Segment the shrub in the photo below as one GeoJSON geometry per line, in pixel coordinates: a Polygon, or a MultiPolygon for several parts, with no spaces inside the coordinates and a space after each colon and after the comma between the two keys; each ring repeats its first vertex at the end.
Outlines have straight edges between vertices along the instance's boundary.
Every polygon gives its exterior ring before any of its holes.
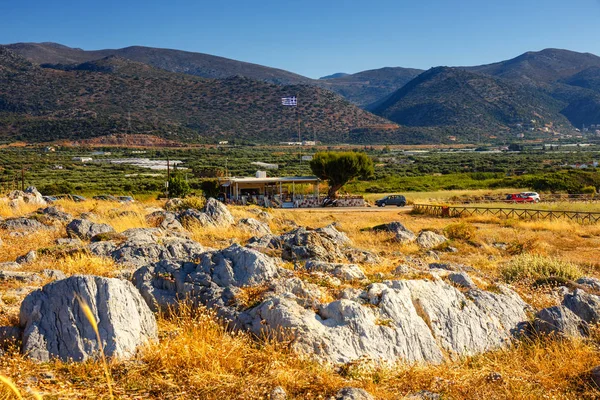
{"type": "Polygon", "coordinates": [[[184,198],[190,191],[190,187],[189,184],[182,175],[178,173],[174,173],[169,180],[168,185],[169,197],[173,198],[174,197],[184,198]]]}
{"type": "Polygon", "coordinates": [[[451,239],[455,239],[469,241],[474,239],[476,235],[476,228],[472,225],[468,223],[464,222],[459,222],[448,225],[444,230],[446,236],[451,239]]]}
{"type": "Polygon", "coordinates": [[[596,187],[592,186],[586,186],[582,188],[581,193],[584,194],[591,194],[595,195],[596,193],[596,187]]]}
{"type": "Polygon", "coordinates": [[[538,255],[524,254],[516,257],[500,269],[502,276],[506,282],[523,281],[535,281],[541,279],[546,279],[551,277],[566,278],[564,279],[574,280],[582,276],[582,272],[577,265],[554,258],[538,255]]]}
{"type": "Polygon", "coordinates": [[[192,208],[192,209],[196,209],[200,210],[201,209],[205,206],[206,202],[206,198],[201,196],[191,196],[183,199],[181,203],[176,207],[180,210],[184,210],[192,208]]]}

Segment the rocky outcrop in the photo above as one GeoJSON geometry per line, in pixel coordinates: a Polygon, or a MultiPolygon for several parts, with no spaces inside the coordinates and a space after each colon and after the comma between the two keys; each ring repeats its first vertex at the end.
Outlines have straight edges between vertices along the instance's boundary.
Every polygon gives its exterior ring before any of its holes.
{"type": "Polygon", "coordinates": [[[51,207],[42,208],[38,209],[36,213],[47,220],[49,222],[53,222],[66,223],[72,220],[73,216],[61,210],[55,206],[49,206],[51,207]]]}
{"type": "Polygon", "coordinates": [[[361,263],[372,263],[377,261],[378,257],[369,252],[351,247],[351,240],[342,232],[338,231],[336,226],[332,224],[321,228],[315,229],[300,227],[278,236],[269,234],[261,237],[250,238],[246,246],[262,251],[268,250],[270,252],[277,249],[283,259],[289,261],[306,261],[311,260],[338,263],[342,262],[361,263]]]}
{"type": "Polygon", "coordinates": [[[255,235],[262,235],[271,234],[271,230],[268,224],[257,220],[253,218],[246,218],[238,220],[237,226],[241,229],[255,235]]]}
{"type": "Polygon", "coordinates": [[[587,336],[589,332],[587,324],[565,306],[554,306],[540,310],[535,316],[533,324],[533,328],[536,333],[558,337],[578,337],[587,336]]]}
{"type": "Polygon", "coordinates": [[[37,220],[28,218],[21,217],[19,218],[15,218],[3,220],[0,224],[0,229],[7,230],[13,232],[24,232],[28,233],[39,232],[37,231],[48,229],[48,227],[37,220]]]}
{"type": "Polygon", "coordinates": [[[305,269],[310,272],[320,272],[328,274],[345,281],[357,281],[366,279],[366,276],[360,267],[355,264],[348,264],[330,263],[319,261],[308,261],[305,265],[305,269]]]}
{"type": "Polygon", "coordinates": [[[499,294],[472,289],[464,293],[442,281],[411,280],[407,281],[389,281],[379,284],[372,284],[366,292],[329,303],[320,305],[316,312],[300,305],[294,295],[288,294],[270,296],[264,302],[248,312],[252,322],[250,329],[256,334],[264,334],[266,330],[271,335],[293,335],[292,345],[297,351],[314,355],[318,358],[336,363],[352,361],[365,356],[392,362],[400,360],[411,362],[441,362],[444,358],[444,353],[461,356],[474,354],[508,345],[520,323],[525,320],[528,307],[517,294],[502,286],[499,294]]]}
{"type": "Polygon", "coordinates": [[[85,240],[91,240],[95,236],[102,233],[106,233],[115,232],[114,228],[107,224],[95,223],[87,219],[74,219],[66,226],[67,235],[72,238],[77,238],[85,240]]]}
{"type": "Polygon", "coordinates": [[[370,229],[377,231],[384,231],[389,232],[394,234],[397,242],[404,243],[408,243],[412,242],[416,240],[416,235],[412,231],[405,227],[402,223],[398,221],[394,221],[386,224],[378,225],[370,229]]]}
{"type": "Polygon", "coordinates": [[[88,248],[91,253],[98,256],[109,257],[118,263],[124,265],[138,268],[161,260],[191,260],[206,250],[201,245],[175,232],[165,231],[155,228],[136,228],[124,231],[120,234],[121,240],[115,240],[101,241],[89,244],[88,248]]]}
{"type": "Polygon", "coordinates": [[[178,214],[178,219],[183,225],[196,224],[203,226],[210,226],[227,227],[233,225],[235,221],[228,209],[224,204],[213,198],[209,198],[201,211],[194,209],[188,209],[178,214]]]}
{"type": "Polygon", "coordinates": [[[336,394],[335,397],[331,397],[330,400],[374,400],[373,396],[363,389],[350,387],[340,389],[336,394]]]}
{"type": "Polygon", "coordinates": [[[177,214],[172,212],[164,211],[155,211],[150,214],[146,216],[146,220],[150,225],[161,229],[173,231],[184,231],[184,228],[178,218],[177,214]]]}
{"type": "Polygon", "coordinates": [[[20,324],[23,331],[22,352],[32,358],[42,361],[53,359],[83,361],[99,354],[99,344],[91,324],[85,315],[78,301],[78,297],[89,306],[97,323],[105,354],[110,357],[128,357],[135,353],[137,347],[149,341],[157,339],[157,326],[155,317],[133,285],[126,281],[93,276],[75,276],[51,283],[29,294],[23,301],[20,311],[20,324]]]}
{"type": "Polygon", "coordinates": [[[416,242],[421,248],[426,250],[434,248],[446,242],[448,239],[444,236],[431,231],[421,231],[416,240],[416,242]]]}
{"type": "Polygon", "coordinates": [[[593,291],[600,292],[600,279],[592,277],[581,277],[583,278],[579,278],[576,282],[577,283],[588,288],[588,289],[593,291]]]}
{"type": "Polygon", "coordinates": [[[35,187],[31,186],[27,188],[26,187],[25,191],[15,190],[9,193],[7,197],[11,200],[9,204],[13,207],[17,207],[23,203],[32,204],[45,205],[48,203],[43,199],[42,195],[35,187]]]}
{"type": "Polygon", "coordinates": [[[238,312],[231,305],[239,288],[258,285],[269,284],[283,272],[278,266],[276,260],[254,250],[235,245],[223,250],[206,252],[198,255],[198,263],[187,262],[163,261],[138,269],[133,276],[133,281],[150,307],[155,311],[161,310],[167,311],[172,307],[176,308],[179,301],[188,300],[198,304],[203,304],[216,309],[232,321],[236,323],[238,312]]]}
{"type": "Polygon", "coordinates": [[[595,324],[600,323],[600,296],[589,294],[580,289],[576,289],[573,293],[569,293],[565,294],[562,304],[585,322],[589,324],[595,324]]]}

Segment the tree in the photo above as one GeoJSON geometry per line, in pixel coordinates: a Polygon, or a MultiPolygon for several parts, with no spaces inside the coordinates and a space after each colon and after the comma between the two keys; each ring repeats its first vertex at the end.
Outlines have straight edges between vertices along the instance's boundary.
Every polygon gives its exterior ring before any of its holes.
{"type": "Polygon", "coordinates": [[[370,178],[374,174],[373,161],[366,154],[357,152],[320,152],[315,155],[310,163],[311,170],[320,179],[327,180],[329,185],[328,196],[335,199],[338,190],[351,180],[357,177],[364,179],[370,178]]]}
{"type": "Polygon", "coordinates": [[[170,198],[177,197],[182,198],[186,196],[190,192],[190,188],[189,184],[180,173],[174,172],[170,178],[168,182],[168,192],[170,198]]]}
{"type": "Polygon", "coordinates": [[[217,197],[219,193],[220,189],[219,181],[215,179],[211,179],[213,180],[203,180],[200,186],[206,198],[213,197],[217,197]]]}

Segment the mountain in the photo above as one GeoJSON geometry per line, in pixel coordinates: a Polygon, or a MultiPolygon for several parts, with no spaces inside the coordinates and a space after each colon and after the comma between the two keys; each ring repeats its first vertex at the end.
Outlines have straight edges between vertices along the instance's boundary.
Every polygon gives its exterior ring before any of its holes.
{"type": "Polygon", "coordinates": [[[344,73],[340,72],[341,73],[336,73],[326,76],[319,78],[321,80],[332,79],[341,78],[349,75],[348,73],[344,73]]]}
{"type": "Polygon", "coordinates": [[[509,60],[486,65],[471,67],[462,67],[471,72],[491,75],[500,78],[512,80],[517,80],[523,83],[537,84],[554,82],[574,75],[591,67],[600,67],[600,57],[589,53],[581,53],[559,49],[545,49],[538,52],[528,52],[509,60]]]}
{"type": "Polygon", "coordinates": [[[450,128],[462,133],[477,132],[497,133],[533,124],[537,126],[551,126],[557,129],[570,127],[569,121],[559,112],[565,105],[542,91],[523,85],[517,85],[505,80],[470,72],[458,68],[436,67],[422,74],[395,92],[374,108],[373,112],[400,124],[412,127],[427,127],[450,128]]]}
{"type": "Polygon", "coordinates": [[[379,69],[365,71],[341,77],[329,78],[328,79],[322,78],[321,85],[326,88],[336,92],[352,102],[362,107],[365,107],[387,96],[396,90],[400,88],[423,72],[423,70],[397,67],[388,67],[379,69]]]}
{"type": "Polygon", "coordinates": [[[342,95],[352,102],[361,106],[365,106],[391,93],[419,74],[421,70],[398,68],[383,68],[378,70],[366,71],[351,75],[340,73],[316,80],[283,70],[200,53],[138,46],[127,47],[122,49],[111,49],[88,51],[47,42],[45,43],[20,43],[5,45],[11,50],[36,64],[63,69],[70,65],[75,65],[112,56],[116,56],[149,65],[172,72],[183,73],[208,78],[222,79],[234,76],[240,76],[277,84],[304,84],[326,88],[342,95]]]}
{"type": "Polygon", "coordinates": [[[78,64],[111,56],[115,56],[149,65],[172,72],[183,73],[202,77],[219,79],[234,76],[242,76],[271,83],[282,84],[312,84],[312,79],[283,70],[206,54],[177,50],[135,46],[118,49],[110,49],[90,51],[69,47],[54,43],[17,43],[8,45],[6,47],[36,64],[78,64]]]}
{"type": "Polygon", "coordinates": [[[17,55],[5,47],[0,47],[0,136],[33,141],[64,139],[81,139],[121,133],[154,134],[164,138],[199,142],[223,139],[239,139],[262,143],[277,140],[296,140],[299,118],[302,132],[316,133],[323,142],[338,142],[348,140],[353,131],[360,130],[368,140],[369,130],[389,130],[396,127],[388,121],[364,111],[335,94],[321,88],[304,85],[283,86],[238,76],[221,79],[211,79],[170,72],[117,56],[113,56],[60,68],[42,68],[17,55]],[[280,98],[293,93],[306,100],[296,108],[281,106],[280,98]]]}
{"type": "Polygon", "coordinates": [[[580,87],[593,90],[600,93],[600,66],[593,66],[571,76],[561,81],[569,85],[580,87]]]}

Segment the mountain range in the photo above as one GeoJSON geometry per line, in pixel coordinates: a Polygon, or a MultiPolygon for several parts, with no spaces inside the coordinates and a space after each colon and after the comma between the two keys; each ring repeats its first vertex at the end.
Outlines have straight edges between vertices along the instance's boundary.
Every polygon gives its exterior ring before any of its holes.
{"type": "Polygon", "coordinates": [[[94,137],[112,133],[154,133],[170,139],[207,142],[224,138],[263,142],[275,140],[291,140],[296,137],[298,116],[303,136],[316,136],[323,142],[393,143],[443,141],[452,136],[464,141],[477,137],[507,137],[524,132],[529,136],[572,132],[577,128],[600,123],[600,56],[557,49],[528,52],[510,60],[474,67],[436,67],[427,71],[398,67],[388,67],[351,74],[337,73],[316,80],[283,70],[200,53],[135,46],[121,49],[86,51],[52,43],[17,43],[0,47],[0,135],[35,141],[61,138],[94,137]],[[279,106],[279,97],[295,94],[299,100],[298,111],[279,106]]]}

